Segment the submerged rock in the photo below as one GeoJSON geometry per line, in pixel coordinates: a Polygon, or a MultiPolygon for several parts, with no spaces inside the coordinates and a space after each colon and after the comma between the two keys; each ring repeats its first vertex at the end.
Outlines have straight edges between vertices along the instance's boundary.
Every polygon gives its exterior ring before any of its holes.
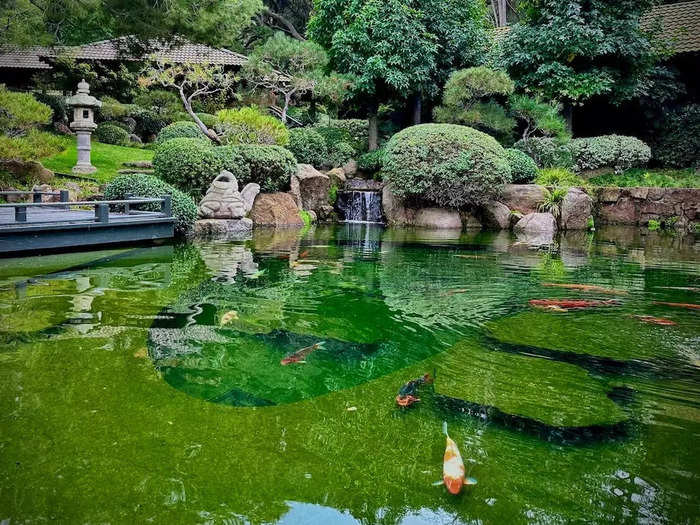
{"type": "Polygon", "coordinates": [[[433,229],[462,229],[462,220],[458,211],[454,209],[440,208],[434,208],[424,208],[417,210],[412,224],[418,227],[433,229]]]}
{"type": "Polygon", "coordinates": [[[562,203],[561,210],[560,225],[563,230],[584,230],[588,228],[588,223],[589,219],[592,215],[593,202],[590,196],[578,188],[570,188],[562,203]]]}
{"type": "Polygon", "coordinates": [[[483,211],[484,225],[488,228],[497,230],[510,228],[511,212],[509,208],[501,202],[491,201],[484,206],[483,211]]]}
{"type": "Polygon", "coordinates": [[[299,210],[290,193],[281,193],[264,194],[260,194],[256,197],[250,216],[255,226],[284,228],[288,227],[297,228],[302,228],[304,223],[299,214],[299,210]]]}
{"type": "Polygon", "coordinates": [[[531,213],[524,216],[514,227],[514,231],[528,234],[537,233],[554,233],[557,229],[555,217],[550,213],[531,213]]]}

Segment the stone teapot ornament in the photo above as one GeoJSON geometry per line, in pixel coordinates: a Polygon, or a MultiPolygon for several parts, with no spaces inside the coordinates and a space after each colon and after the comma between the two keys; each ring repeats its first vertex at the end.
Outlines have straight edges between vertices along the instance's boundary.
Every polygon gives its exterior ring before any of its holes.
{"type": "Polygon", "coordinates": [[[248,183],[240,193],[238,190],[238,181],[232,173],[226,170],[222,170],[212,183],[198,206],[198,214],[200,219],[243,219],[251,209],[254,201],[260,190],[260,186],[255,183],[248,183]]]}

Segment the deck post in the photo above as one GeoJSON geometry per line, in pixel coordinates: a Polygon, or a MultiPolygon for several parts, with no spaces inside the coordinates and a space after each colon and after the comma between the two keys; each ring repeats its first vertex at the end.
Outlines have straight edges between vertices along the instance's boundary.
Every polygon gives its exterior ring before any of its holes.
{"type": "Polygon", "coordinates": [[[163,200],[161,206],[161,212],[163,216],[168,217],[172,216],[172,195],[165,195],[161,197],[163,200]]]}
{"type": "Polygon", "coordinates": [[[109,223],[109,204],[100,203],[96,204],[95,211],[95,217],[97,222],[104,223],[109,223]]]}
{"type": "MultiPolygon", "coordinates": [[[[124,212],[126,215],[130,215],[131,212],[129,203],[125,203],[127,204],[124,204],[124,212]]],[[[124,199],[127,200],[128,200],[132,199],[133,195],[130,193],[128,193],[124,195],[124,199]]]]}
{"type": "Polygon", "coordinates": [[[40,191],[36,191],[36,190],[32,192],[33,202],[34,203],[41,203],[42,201],[42,194],[40,191]]]}
{"type": "Polygon", "coordinates": [[[69,191],[67,190],[60,190],[59,197],[59,201],[62,202],[69,202],[69,191]]]}
{"type": "Polygon", "coordinates": [[[27,222],[27,208],[24,206],[19,206],[15,207],[15,222],[27,222]]]}

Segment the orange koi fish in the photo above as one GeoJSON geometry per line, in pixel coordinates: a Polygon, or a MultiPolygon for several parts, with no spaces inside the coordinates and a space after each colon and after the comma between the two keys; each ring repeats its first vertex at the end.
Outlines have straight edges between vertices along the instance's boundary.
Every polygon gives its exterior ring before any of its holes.
{"type": "Polygon", "coordinates": [[[446,447],[444,455],[443,472],[443,481],[448,491],[452,494],[458,494],[464,485],[474,485],[477,483],[475,479],[465,477],[465,469],[463,461],[456,443],[449,437],[447,430],[447,422],[443,422],[443,431],[446,437],[446,447]]]}
{"type": "Polygon", "coordinates": [[[308,355],[317,350],[323,348],[324,342],[320,342],[315,344],[308,347],[303,348],[287,356],[280,361],[280,364],[284,366],[295,363],[305,363],[305,359],[308,355]]]}
{"type": "Polygon", "coordinates": [[[308,257],[309,253],[309,250],[305,250],[299,254],[299,258],[304,258],[308,257]]]}
{"type": "Polygon", "coordinates": [[[579,290],[585,292],[595,292],[607,294],[618,295],[626,295],[629,293],[625,290],[621,290],[608,288],[594,285],[580,284],[554,283],[542,283],[542,286],[549,287],[566,288],[564,289],[579,290]]]}
{"type": "Polygon", "coordinates": [[[659,318],[647,315],[632,315],[631,317],[645,323],[658,325],[663,326],[674,326],[678,324],[671,320],[663,318],[659,318]]]}
{"type": "Polygon", "coordinates": [[[692,309],[700,310],[700,305],[698,304],[681,303],[665,302],[655,301],[654,304],[656,305],[660,305],[679,308],[692,309]]]}
{"type": "Polygon", "coordinates": [[[432,383],[433,379],[428,372],[424,376],[410,381],[403,385],[396,396],[396,402],[398,406],[405,407],[411,406],[413,404],[421,400],[417,396],[418,392],[418,388],[424,384],[432,383]]]}
{"type": "Polygon", "coordinates": [[[597,300],[558,299],[534,299],[529,301],[530,305],[538,308],[553,309],[557,308],[565,310],[568,309],[579,309],[596,307],[620,305],[619,301],[611,299],[603,301],[597,300]]]}

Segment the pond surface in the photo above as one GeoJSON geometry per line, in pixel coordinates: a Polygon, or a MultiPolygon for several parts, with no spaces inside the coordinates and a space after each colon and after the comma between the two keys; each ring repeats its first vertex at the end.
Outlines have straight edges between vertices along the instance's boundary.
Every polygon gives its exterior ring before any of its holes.
{"type": "Polygon", "coordinates": [[[0,260],[0,522],[298,523],[547,523],[592,522],[695,523],[700,512],[700,311],[661,303],[700,304],[700,246],[693,236],[679,237],[622,229],[563,236],[554,247],[536,249],[507,234],[434,232],[351,225],[302,232],[257,232],[249,241],[223,241],[0,260]],[[479,482],[455,498],[441,486],[444,420],[464,457],[468,474],[479,482]],[[434,379],[415,391],[420,401],[407,408],[398,407],[395,399],[402,385],[427,373],[434,379]],[[587,309],[532,307],[533,298],[599,301],[587,309]]]}

